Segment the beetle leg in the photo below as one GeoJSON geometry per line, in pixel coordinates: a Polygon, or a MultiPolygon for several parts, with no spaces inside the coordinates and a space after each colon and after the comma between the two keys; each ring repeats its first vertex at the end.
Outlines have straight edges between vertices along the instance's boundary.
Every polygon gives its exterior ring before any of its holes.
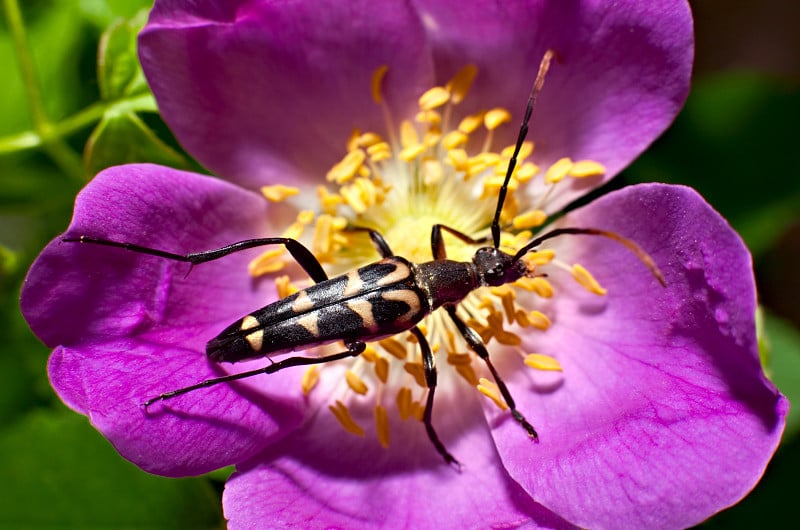
{"type": "Polygon", "coordinates": [[[215,260],[239,251],[261,246],[280,244],[285,247],[301,267],[305,270],[315,283],[327,280],[328,276],[315,256],[299,241],[289,238],[275,237],[244,240],[216,249],[182,255],[137,245],[84,236],[61,238],[65,242],[71,242],[88,243],[120,248],[139,253],[157,256],[175,261],[186,262],[194,265],[215,260]]]}
{"type": "Polygon", "coordinates": [[[349,232],[364,232],[368,233],[371,240],[376,249],[383,258],[386,258],[394,256],[394,254],[383,236],[376,230],[366,227],[353,225],[349,225],[343,230],[349,232]]]}
{"type": "Polygon", "coordinates": [[[487,243],[492,240],[489,236],[477,239],[446,225],[440,224],[436,224],[432,226],[431,239],[432,256],[436,260],[446,259],[447,255],[442,233],[442,229],[466,243],[476,245],[487,243]]]}
{"type": "Polygon", "coordinates": [[[466,341],[468,345],[480,358],[484,360],[492,375],[494,380],[498,387],[504,400],[510,409],[512,416],[526,431],[531,438],[538,441],[538,435],[533,427],[517,409],[514,401],[506,385],[496,370],[489,357],[488,351],[478,335],[458,317],[454,306],[444,306],[447,312],[466,341]]]}
{"type": "Polygon", "coordinates": [[[423,419],[427,434],[437,451],[445,460],[449,464],[460,470],[462,465],[447,451],[444,445],[440,440],[432,424],[432,414],[435,390],[437,383],[437,372],[435,364],[435,359],[429,344],[423,333],[415,326],[409,330],[416,337],[421,349],[426,385],[428,389],[427,399],[423,419]]]}
{"type": "Polygon", "coordinates": [[[320,364],[357,356],[363,352],[366,346],[363,342],[356,341],[346,344],[347,350],[339,353],[318,357],[291,357],[271,364],[262,368],[254,370],[205,380],[199,383],[165,393],[144,402],[143,406],[146,412],[148,407],[158,401],[163,401],[196,390],[228,382],[247,378],[261,374],[271,374],[286,368],[305,365],[320,364]]]}

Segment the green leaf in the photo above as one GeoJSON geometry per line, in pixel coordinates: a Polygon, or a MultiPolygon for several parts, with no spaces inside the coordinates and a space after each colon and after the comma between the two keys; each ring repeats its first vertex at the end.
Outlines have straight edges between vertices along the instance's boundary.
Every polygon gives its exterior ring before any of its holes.
{"type": "Polygon", "coordinates": [[[84,156],[84,161],[87,172],[92,175],[108,167],[125,163],[150,162],[178,168],[189,168],[189,163],[185,157],[165,143],[133,112],[107,112],[89,139],[84,156]]]}
{"type": "MultiPolygon", "coordinates": [[[[774,383],[789,400],[793,404],[800,404],[800,332],[788,322],[768,312],[763,312],[763,319],[764,332],[762,338],[764,345],[768,352],[768,360],[767,373],[774,383]]],[[[797,435],[800,430],[800,410],[796,405],[790,408],[783,440],[787,440],[797,435]]]]}
{"type": "Polygon", "coordinates": [[[151,8],[154,0],[80,0],[78,7],[86,19],[92,23],[97,27],[102,29],[108,27],[121,18],[130,18],[143,9],[151,8]]]}
{"type": "Polygon", "coordinates": [[[100,41],[98,56],[98,81],[102,99],[109,101],[142,94],[149,92],[137,55],[137,35],[146,22],[146,11],[141,11],[137,16],[129,20],[121,20],[115,23],[105,31],[100,41]]]}
{"type": "Polygon", "coordinates": [[[223,527],[219,498],[207,479],[170,479],[149,475],[119,457],[110,445],[88,423],[85,418],[69,412],[38,411],[7,427],[0,434],[0,464],[7,489],[0,497],[0,527],[20,530],[58,528],[108,529],[145,528],[206,529],[223,527]]]}

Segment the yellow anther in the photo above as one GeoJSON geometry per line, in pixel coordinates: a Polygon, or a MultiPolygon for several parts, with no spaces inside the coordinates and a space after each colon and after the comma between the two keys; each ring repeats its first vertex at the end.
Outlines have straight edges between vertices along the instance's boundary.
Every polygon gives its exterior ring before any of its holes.
{"type": "Polygon", "coordinates": [[[290,282],[290,277],[287,275],[283,275],[278,277],[274,280],[277,292],[278,299],[282,299],[286,297],[299,291],[299,288],[290,282]]]}
{"type": "Polygon", "coordinates": [[[470,385],[474,386],[478,386],[478,379],[471,364],[459,364],[454,366],[458,374],[467,381],[470,385]]]}
{"type": "Polygon", "coordinates": [[[528,181],[536,175],[539,171],[539,167],[535,164],[531,162],[525,162],[515,170],[514,175],[516,179],[523,183],[528,181]]]}
{"type": "Polygon", "coordinates": [[[530,278],[526,277],[515,281],[514,285],[529,291],[534,292],[539,296],[545,298],[550,298],[554,295],[554,290],[551,284],[545,278],[539,277],[530,278]]]}
{"type": "Polygon", "coordinates": [[[398,154],[398,158],[406,162],[409,162],[415,159],[421,154],[425,151],[426,147],[424,144],[418,144],[404,149],[398,154]]]}
{"type": "Polygon", "coordinates": [[[343,184],[353,178],[360,169],[366,158],[365,154],[362,150],[358,149],[347,153],[342,160],[331,168],[326,175],[327,181],[334,181],[339,184],[343,184]]]}
{"type": "Polygon", "coordinates": [[[276,184],[278,185],[266,186],[261,187],[260,190],[266,199],[273,202],[281,202],[291,196],[297,195],[299,192],[299,188],[276,184]]]}
{"type": "Polygon", "coordinates": [[[388,417],[386,409],[380,405],[376,405],[374,412],[376,431],[379,442],[383,448],[388,448],[390,443],[390,435],[388,417]]]}
{"type": "Polygon", "coordinates": [[[424,369],[422,364],[417,362],[406,362],[404,365],[404,370],[408,373],[414,377],[415,381],[419,386],[424,388],[426,387],[425,380],[424,369]]]}
{"type": "Polygon", "coordinates": [[[442,145],[449,150],[456,148],[465,144],[468,140],[468,135],[460,131],[452,131],[445,135],[442,141],[442,145]]]}
{"type": "Polygon", "coordinates": [[[337,206],[343,203],[343,199],[340,195],[331,193],[323,186],[317,186],[317,195],[319,203],[320,203],[322,212],[331,215],[335,215],[336,213],[337,206]]]}
{"type": "Polygon", "coordinates": [[[379,355],[376,349],[372,345],[368,344],[365,348],[360,357],[365,360],[369,362],[375,362],[379,355]]]}
{"type": "Polygon", "coordinates": [[[355,140],[355,146],[358,148],[368,148],[381,143],[385,143],[380,135],[376,133],[372,132],[366,132],[368,133],[360,134],[355,140]]]}
{"type": "Polygon", "coordinates": [[[367,152],[372,162],[379,162],[391,158],[391,149],[388,143],[384,142],[381,142],[367,147],[367,152]]]}
{"type": "Polygon", "coordinates": [[[512,222],[513,228],[518,230],[532,228],[540,226],[547,220],[547,214],[541,210],[531,210],[515,217],[512,222]]]}
{"type": "Polygon", "coordinates": [[[392,338],[387,338],[379,341],[380,346],[391,355],[400,360],[405,360],[407,355],[407,351],[405,345],[396,339],[392,338]]]}
{"type": "Polygon", "coordinates": [[[485,378],[480,378],[477,388],[480,392],[489,398],[502,410],[507,410],[507,405],[501,397],[499,389],[495,383],[485,378]]]}
{"type": "Polygon", "coordinates": [[[571,270],[572,274],[576,281],[588,291],[601,296],[606,294],[607,290],[603,288],[591,274],[589,271],[579,264],[574,264],[571,270]]]}
{"type": "Polygon", "coordinates": [[[310,224],[313,220],[316,213],[312,210],[303,210],[298,213],[296,220],[300,223],[306,225],[310,224]]]}
{"type": "Polygon", "coordinates": [[[448,364],[454,365],[471,364],[471,358],[470,354],[466,353],[449,353],[446,359],[448,364]]]}
{"type": "Polygon", "coordinates": [[[326,214],[324,214],[319,216],[316,223],[312,244],[314,250],[317,257],[323,257],[327,258],[331,253],[333,249],[332,247],[333,217],[326,214]]]}
{"type": "Polygon", "coordinates": [[[606,170],[605,166],[597,162],[590,160],[582,160],[574,163],[568,174],[574,178],[584,178],[598,176],[605,174],[606,170]]]}
{"type": "Polygon", "coordinates": [[[367,386],[361,378],[352,371],[348,370],[345,374],[345,379],[350,389],[357,393],[357,394],[364,395],[369,391],[367,386]]]}
{"type": "Polygon", "coordinates": [[[504,330],[499,331],[495,331],[494,337],[500,344],[512,346],[517,346],[521,344],[521,337],[518,335],[511,332],[504,330]]]}
{"type": "Polygon", "coordinates": [[[415,146],[419,144],[419,137],[417,131],[412,122],[405,120],[401,123],[401,144],[404,149],[415,146]]]}
{"type": "Polygon", "coordinates": [[[565,157],[558,160],[547,169],[544,179],[547,184],[560,182],[569,172],[574,164],[570,158],[565,157]]]}
{"type": "Polygon", "coordinates": [[[437,86],[428,90],[420,96],[418,103],[421,110],[425,111],[434,109],[442,106],[448,102],[450,98],[450,93],[446,88],[437,86]]]}
{"type": "Polygon", "coordinates": [[[251,276],[257,277],[266,274],[276,272],[284,268],[286,264],[282,257],[285,252],[283,248],[277,248],[266,251],[256,258],[251,261],[248,265],[248,271],[251,276]]]}
{"type": "MultiPolygon", "coordinates": [[[[534,149],[534,143],[531,141],[524,141],[520,149],[520,152],[517,158],[518,162],[519,161],[523,160],[531,155],[534,149]]],[[[500,155],[505,159],[510,159],[516,147],[515,145],[511,145],[506,147],[501,150],[500,155]]]]}
{"type": "MultiPolygon", "coordinates": [[[[504,182],[504,176],[494,175],[495,176],[485,178],[483,181],[483,188],[480,197],[482,199],[489,197],[496,197],[504,182]]],[[[507,189],[509,193],[512,193],[518,189],[519,183],[513,178],[511,178],[508,184],[507,189]]]]}
{"type": "Polygon", "coordinates": [[[383,80],[385,76],[388,71],[388,65],[382,65],[373,73],[371,86],[372,96],[375,103],[380,104],[383,102],[382,86],[383,80]]]}
{"type": "Polygon", "coordinates": [[[495,108],[485,113],[484,120],[484,126],[489,130],[493,130],[505,123],[511,121],[511,114],[507,110],[500,108],[495,108]]]}
{"type": "Polygon", "coordinates": [[[364,436],[364,429],[357,424],[350,414],[349,410],[347,408],[341,401],[337,400],[335,405],[330,405],[329,409],[346,431],[359,436],[364,436]]]}
{"type": "Polygon", "coordinates": [[[467,173],[467,177],[469,176],[470,160],[465,150],[461,149],[452,149],[447,151],[446,161],[458,171],[467,173]]]}
{"type": "Polygon", "coordinates": [[[467,322],[468,326],[481,336],[482,342],[487,343],[489,342],[493,335],[493,329],[490,327],[482,324],[474,319],[469,319],[467,322]]]}
{"type": "Polygon", "coordinates": [[[396,403],[399,415],[402,420],[407,420],[413,413],[411,388],[406,387],[401,387],[396,396],[396,403]]]}
{"type": "Polygon", "coordinates": [[[417,113],[415,117],[415,121],[429,125],[435,127],[440,125],[442,119],[440,113],[434,110],[424,110],[417,113]]]}
{"type": "Polygon", "coordinates": [[[305,396],[309,395],[310,393],[317,384],[319,380],[319,369],[315,366],[310,366],[304,373],[301,380],[301,387],[305,396]]]}
{"type": "Polygon", "coordinates": [[[543,249],[529,253],[524,257],[524,261],[535,266],[541,266],[549,264],[553,260],[555,256],[555,251],[551,249],[543,249]]]}
{"type": "Polygon", "coordinates": [[[381,382],[385,384],[388,380],[389,368],[390,367],[388,359],[384,357],[378,356],[375,361],[374,371],[376,375],[381,382]]]}
{"type": "Polygon", "coordinates": [[[483,124],[484,120],[484,113],[480,113],[473,115],[469,115],[463,118],[459,124],[457,130],[465,134],[470,134],[483,124]]]}
{"type": "Polygon", "coordinates": [[[478,72],[477,66],[473,64],[469,64],[464,67],[447,83],[446,87],[451,95],[451,100],[453,104],[459,104],[464,98],[468,92],[478,72]]]}
{"type": "Polygon", "coordinates": [[[535,369],[545,371],[563,371],[563,369],[559,362],[555,358],[541,354],[532,353],[525,357],[524,362],[526,365],[535,369]]]}
{"type": "Polygon", "coordinates": [[[412,404],[412,416],[419,421],[423,421],[425,409],[425,406],[418,402],[414,401],[412,404]]]}
{"type": "Polygon", "coordinates": [[[427,147],[434,147],[438,144],[442,137],[441,131],[432,129],[424,134],[422,143],[427,147]]]}
{"type": "Polygon", "coordinates": [[[546,330],[550,327],[551,323],[550,319],[543,313],[535,310],[534,311],[526,312],[523,310],[517,310],[516,315],[516,319],[519,324],[524,327],[528,327],[531,326],[541,330],[546,330]]]}

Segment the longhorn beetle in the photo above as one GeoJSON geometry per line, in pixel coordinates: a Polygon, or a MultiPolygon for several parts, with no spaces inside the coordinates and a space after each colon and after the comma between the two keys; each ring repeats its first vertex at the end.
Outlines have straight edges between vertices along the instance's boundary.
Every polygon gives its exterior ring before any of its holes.
{"type": "Polygon", "coordinates": [[[283,245],[315,283],[307,288],[255,311],[232,324],[207,343],[206,356],[213,362],[234,362],[277,355],[342,340],[346,351],[319,357],[289,357],[259,369],[210,379],[151,398],[143,404],[145,410],[151,405],[201,388],[263,374],[270,374],[290,367],[330,362],[356,356],[364,351],[367,343],[407,331],[414,335],[421,351],[427,394],[423,422],[429,439],[446,462],[458,468],[460,464],[447,450],[435,431],[432,416],[437,377],[434,355],[418,324],[426,315],[439,308],[444,309],[470,348],[484,361],[513,417],[533,440],[538,440],[538,433],[517,408],[508,388],[496,370],[480,337],[457,315],[456,306],[472,291],[483,286],[500,286],[534,274],[521,258],[546,240],[563,235],[590,235],[607,237],[627,247],[643,261],[663,285],[663,278],[650,257],[633,242],[615,233],[591,228],[557,228],[532,240],[511,256],[500,249],[500,218],[508,188],[528,127],[536,98],[541,89],[554,52],[548,49],[542,60],[531,91],[516,142],[498,198],[491,226],[491,235],[476,239],[444,224],[434,224],[431,234],[432,261],[416,264],[394,254],[380,232],[366,227],[350,226],[346,231],[367,233],[383,259],[330,280],[313,253],[295,239],[277,237],[244,240],[221,248],[183,255],[137,245],[83,236],[62,238],[67,242],[77,242],[116,247],[195,265],[214,260],[241,250],[268,245],[283,245]],[[447,260],[443,231],[470,245],[493,244],[478,248],[470,263],[447,260]]]}

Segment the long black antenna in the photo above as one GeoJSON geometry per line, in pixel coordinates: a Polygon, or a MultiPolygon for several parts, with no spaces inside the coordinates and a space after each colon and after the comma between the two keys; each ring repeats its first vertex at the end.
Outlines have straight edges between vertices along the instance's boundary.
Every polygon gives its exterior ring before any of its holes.
{"type": "Polygon", "coordinates": [[[551,61],[555,54],[554,50],[548,49],[541,60],[538,73],[530,94],[524,116],[518,136],[513,154],[510,160],[507,172],[502,186],[499,192],[497,205],[494,217],[491,226],[491,230],[494,247],[499,249],[500,243],[500,217],[508,189],[508,185],[517,163],[517,159],[523,143],[527,135],[529,121],[532,113],[536,98],[541,90],[544,82],[545,76],[549,68],[551,61]]]}

